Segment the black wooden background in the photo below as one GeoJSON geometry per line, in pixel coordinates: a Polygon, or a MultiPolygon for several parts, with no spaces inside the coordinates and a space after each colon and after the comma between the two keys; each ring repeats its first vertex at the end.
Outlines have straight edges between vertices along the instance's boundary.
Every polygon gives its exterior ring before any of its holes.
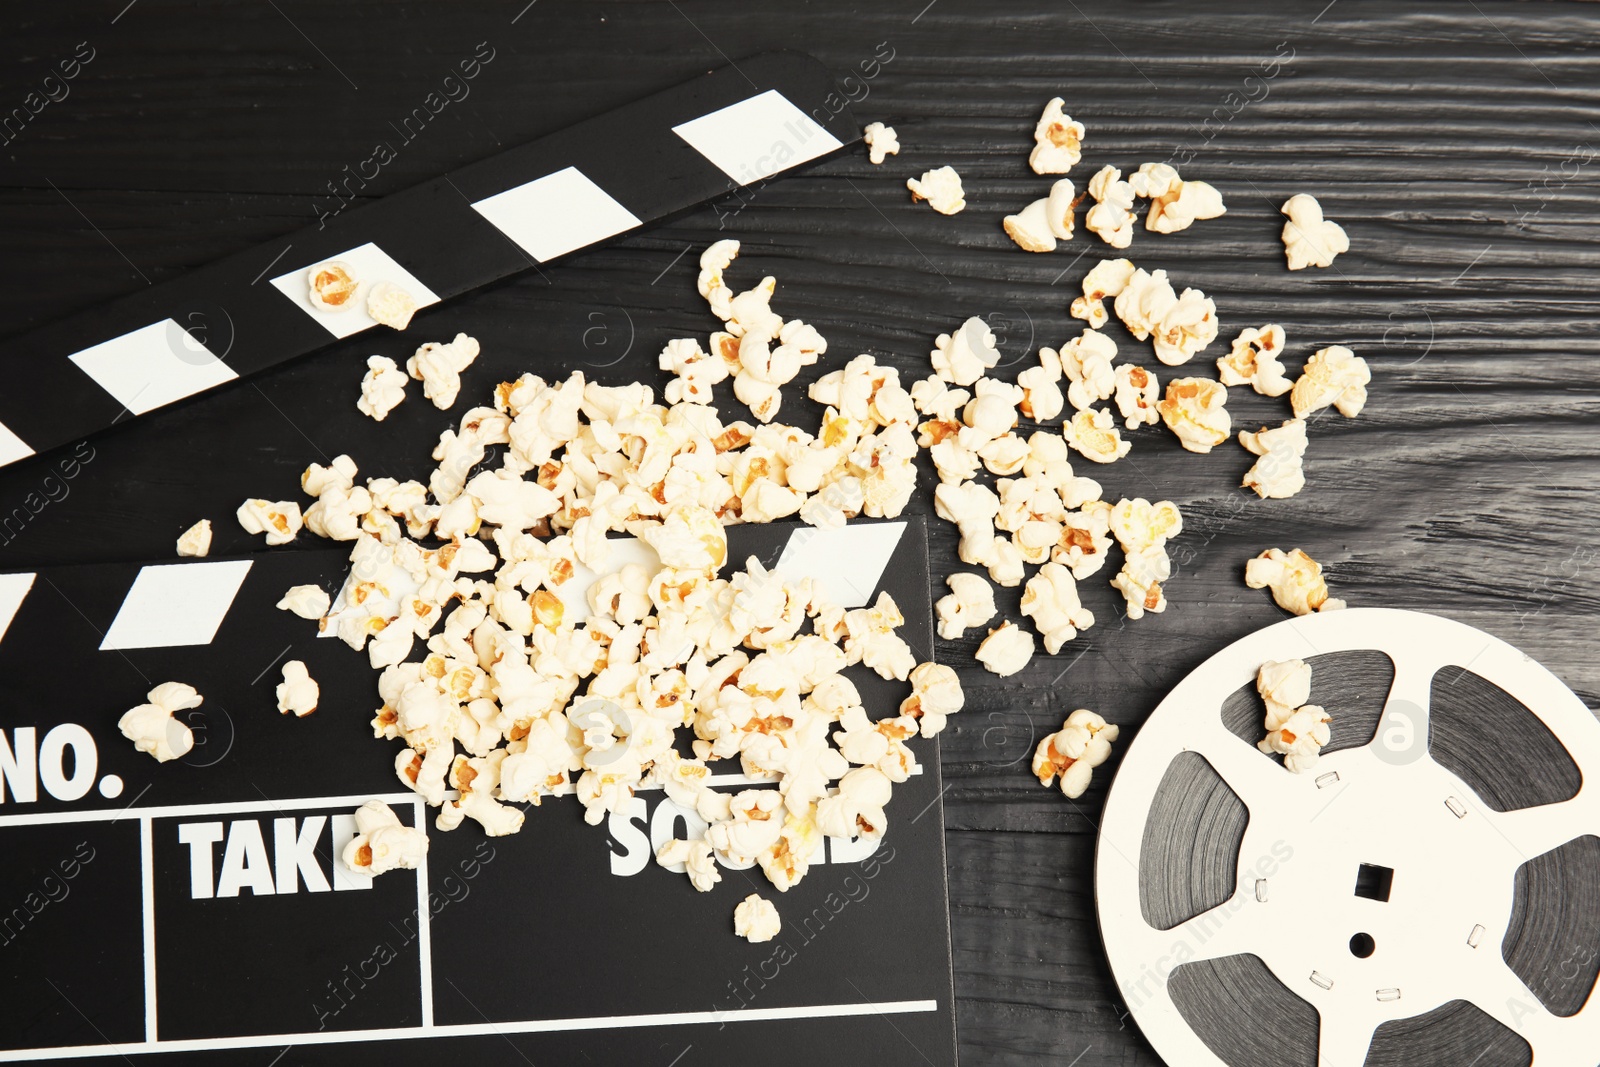
{"type": "MultiPolygon", "coordinates": [[[[217,523],[217,552],[250,547],[230,515],[243,496],[290,497],[307,462],[349,450],[367,474],[419,474],[445,417],[413,398],[380,427],[353,411],[363,360],[467,329],[485,342],[465,395],[481,398],[502,375],[580,367],[606,381],[659,380],[653,360],[664,340],[712,326],[694,290],[695,255],[718,235],[746,241],[734,283],[776,273],[779,311],[817,324],[830,339],[829,367],[862,350],[922,377],[933,335],[979,313],[1001,331],[1008,365],[1077,332],[1066,306],[1103,245],[1085,233],[1053,255],[1025,255],[1004,237],[998,221],[1047,187],[1025,164],[1033,120],[1052,94],[1090,128],[1079,183],[1101,166],[1172,160],[1225,193],[1229,214],[1174,237],[1138,233],[1129,255],[1215,297],[1226,340],[1245,325],[1285,325],[1294,369],[1313,348],[1347,343],[1373,365],[1372,401],[1358,420],[1318,419],[1300,497],[1265,503],[1235,488],[1251,457],[1232,445],[1195,457],[1162,430],[1138,431],[1129,459],[1091,472],[1115,495],[1173,498],[1186,513],[1167,614],[1125,624],[1103,574],[1083,587],[1098,626],[1005,684],[975,667],[972,641],[943,644],[938,655],[961,669],[969,704],[943,737],[959,1032],[965,1063],[1153,1064],[1153,1055],[1122,1017],[1098,944],[1090,877],[1106,771],[1079,803],[1038,787],[1026,767],[1034,742],[1080,705],[1133,729],[1176,679],[1224,643],[1281,617],[1264,594],[1243,587],[1243,561],[1268,546],[1307,548],[1351,603],[1435,610],[1492,631],[1555,669],[1593,705],[1600,698],[1595,589],[1600,249],[1600,12],[1591,7],[1470,3],[1422,7],[1344,0],[1262,4],[926,3],[382,3],[261,0],[227,4],[99,0],[71,6],[8,2],[0,19],[0,112],[9,112],[85,41],[95,57],[0,153],[0,332],[8,336],[305,225],[339,204],[330,189],[387,141],[397,156],[360,195],[382,195],[760,50],[801,47],[848,75],[860,118],[894,123],[905,148],[879,169],[859,149],[747,195],[422,315],[407,335],[363,338],[104,435],[74,479],[49,483],[49,456],[0,471],[0,515],[47,487],[53,500],[0,544],[0,567],[170,556],[174,536],[202,515],[217,523]],[[1296,191],[1313,191],[1353,242],[1332,270],[1286,272],[1277,206],[1296,191]],[[393,127],[484,41],[494,53],[470,89],[408,143],[393,127]],[[904,177],[948,162],[965,177],[969,208],[951,219],[909,203],[904,177]]],[[[1282,418],[1286,404],[1232,390],[1236,429],[1282,418]]],[[[935,576],[955,570],[954,537],[940,525],[932,537],[935,576]]],[[[0,388],[10,389],[32,352],[0,354],[0,388]]]]}

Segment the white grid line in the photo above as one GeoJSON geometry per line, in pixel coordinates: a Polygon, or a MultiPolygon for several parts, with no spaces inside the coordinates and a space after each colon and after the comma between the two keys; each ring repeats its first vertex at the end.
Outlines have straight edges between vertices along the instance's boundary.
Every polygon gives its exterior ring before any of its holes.
{"type": "MultiPolygon", "coordinates": [[[[429,905],[429,884],[427,855],[425,850],[417,867],[418,933],[419,969],[421,1001],[421,1019],[423,1028],[430,1028],[434,1026],[433,981],[431,950],[431,909],[429,905]]],[[[417,796],[414,800],[415,827],[420,830],[426,825],[427,807],[423,799],[417,796]]]]}
{"type": "Polygon", "coordinates": [[[157,1041],[156,983],[153,845],[153,827],[151,818],[141,816],[140,830],[143,962],[143,973],[145,1006],[145,1039],[147,1044],[157,1041]]]}
{"type": "Polygon", "coordinates": [[[330,1031],[208,1039],[182,1039],[117,1046],[99,1045],[25,1049],[0,1051],[0,1061],[72,1059],[106,1055],[110,1051],[128,1054],[273,1047],[285,1044],[310,1045],[408,1039],[586,1031],[664,1026],[770,1021],[784,1019],[829,1018],[933,1012],[938,1010],[938,1001],[930,999],[864,1003],[823,1004],[776,1008],[653,1013],[627,1016],[602,1016],[530,1021],[439,1025],[335,1032],[330,1031]]]}

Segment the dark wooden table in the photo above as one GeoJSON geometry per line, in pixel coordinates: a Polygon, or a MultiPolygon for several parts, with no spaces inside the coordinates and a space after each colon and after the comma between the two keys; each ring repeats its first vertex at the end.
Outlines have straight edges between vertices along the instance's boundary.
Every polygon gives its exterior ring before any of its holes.
{"type": "MultiPolygon", "coordinates": [[[[1051,2],[743,5],[495,3],[99,2],[92,5],[8,5],[0,51],[0,113],[19,105],[64,58],[93,54],[62,93],[0,147],[0,330],[9,336],[300,227],[338,204],[330,188],[387,141],[397,156],[360,194],[377,197],[760,50],[799,47],[856,76],[859,117],[893,122],[905,148],[881,169],[858,150],[736,200],[428,312],[426,334],[476,333],[486,350],[467,391],[523,369],[581,368],[605,381],[655,380],[654,355],[668,337],[707,332],[692,255],[719,235],[745,240],[744,270],[777,274],[779,310],[818,324],[841,359],[863,350],[921,377],[933,335],[977,313],[1000,329],[1008,363],[1077,332],[1066,308],[1100,243],[1084,234],[1053,256],[1021,254],[997,224],[1044,188],[1024,162],[1040,105],[1058,93],[1089,130],[1080,183],[1101,165],[1173,160],[1225,193],[1228,216],[1166,239],[1140,232],[1130,254],[1215,297],[1225,335],[1273,320],[1287,327],[1293,368],[1314,347],[1347,343],[1373,365],[1372,399],[1361,418],[1317,423],[1301,496],[1262,502],[1235,487],[1250,458],[1233,446],[1196,457],[1163,432],[1140,431],[1127,461],[1092,471],[1109,494],[1175,499],[1186,515],[1166,614],[1125,623],[1103,576],[1083,586],[1098,626],[1003,685],[972,663],[974,640],[943,644],[939,657],[960,667],[969,702],[943,739],[959,1030],[965,1063],[1153,1064],[1156,1058],[1122,1017],[1097,940],[1091,883],[1096,824],[1108,773],[1076,804],[1038,786],[1026,768],[1034,741],[1081,705],[1134,729],[1172,683],[1222,644],[1281,617],[1265,595],[1243,587],[1243,561],[1268,546],[1307,548],[1350,603],[1435,610],[1501,635],[1551,667],[1593,705],[1600,696],[1595,644],[1600,402],[1600,208],[1600,13],[1586,7],[1468,3],[1403,14],[1400,5],[1343,0],[1249,6],[1051,2]],[[1278,205],[1295,191],[1313,191],[1353,242],[1332,270],[1284,270],[1278,205]],[[408,142],[393,127],[484,41],[494,55],[470,89],[408,142]],[[970,206],[952,219],[909,204],[903,178],[944,163],[963,173],[970,206]]],[[[307,462],[348,450],[369,475],[420,471],[441,419],[415,399],[380,427],[354,413],[355,386],[370,352],[406,353],[412,336],[352,342],[96,438],[91,462],[0,548],[0,567],[170,556],[174,537],[199,515],[224,520],[244,495],[290,497],[307,462]]],[[[51,462],[43,457],[0,472],[0,513],[41,488],[51,462]]],[[[1280,418],[1281,403],[1233,390],[1235,426],[1280,418]]],[[[935,524],[934,574],[956,568],[952,532],[935,524]]],[[[253,547],[232,521],[218,521],[217,553],[253,547]]],[[[0,366],[20,368],[32,354],[11,349],[0,366]]]]}

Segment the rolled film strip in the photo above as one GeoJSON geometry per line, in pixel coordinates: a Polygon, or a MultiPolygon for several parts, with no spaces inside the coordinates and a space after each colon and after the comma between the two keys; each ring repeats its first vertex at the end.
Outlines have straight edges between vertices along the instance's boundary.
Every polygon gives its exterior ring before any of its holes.
{"type": "Polygon", "coordinates": [[[1108,798],[1096,859],[1097,907],[1105,949],[1122,999],[1155,1050],[1173,1067],[1465,1067],[1592,1067],[1600,1050],[1600,1010],[1591,999],[1600,960],[1600,792],[1588,783],[1600,758],[1600,723],[1579,698],[1547,670],[1498,638],[1436,615],[1386,609],[1349,609],[1281,622],[1234,643],[1197,668],[1158,706],[1127,751],[1108,798]],[[1296,775],[1257,750],[1264,710],[1253,683],[1263,661],[1302,658],[1314,667],[1311,700],[1333,715],[1331,740],[1314,772],[1296,775]]]}
{"type": "Polygon", "coordinates": [[[860,137],[857,125],[830,72],[817,59],[794,51],[762,54],[358,208],[351,208],[301,230],[13,340],[9,387],[0,393],[0,467],[260,371],[376,326],[364,309],[370,288],[382,282],[405,289],[421,308],[543,264],[815,160],[860,137]],[[317,310],[308,299],[307,271],[330,260],[345,263],[361,286],[339,311],[317,310]]]}

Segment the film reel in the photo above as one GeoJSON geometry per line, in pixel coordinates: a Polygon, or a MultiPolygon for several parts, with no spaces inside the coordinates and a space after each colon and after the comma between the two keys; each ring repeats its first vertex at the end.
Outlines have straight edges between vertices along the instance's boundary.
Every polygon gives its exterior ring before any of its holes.
{"type": "Polygon", "coordinates": [[[1600,763],[1600,720],[1549,671],[1497,638],[1448,619],[1392,609],[1349,609],[1278,623],[1236,642],[1199,666],[1164,699],[1130,745],[1109,794],[1096,857],[1097,909],[1111,969],[1130,1012],[1156,1050],[1172,1067],[1374,1067],[1386,1065],[1593,1067],[1600,1056],[1600,1008],[1590,1001],[1600,956],[1600,790],[1586,782],[1600,763]],[[1314,773],[1295,775],[1255,749],[1263,711],[1252,687],[1261,662],[1293,658],[1313,664],[1313,699],[1334,715],[1334,737],[1314,773]]]}

